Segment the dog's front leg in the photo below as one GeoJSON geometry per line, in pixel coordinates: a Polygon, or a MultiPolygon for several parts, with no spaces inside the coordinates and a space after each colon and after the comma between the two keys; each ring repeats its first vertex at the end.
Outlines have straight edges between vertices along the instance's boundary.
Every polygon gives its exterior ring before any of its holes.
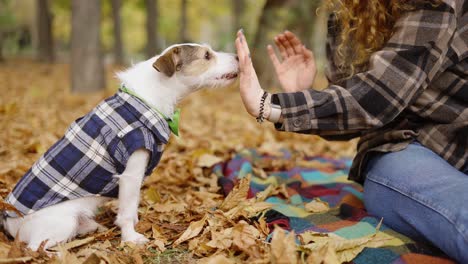
{"type": "Polygon", "coordinates": [[[146,168],[150,155],[148,151],[140,148],[131,155],[127,163],[125,170],[122,174],[117,176],[119,179],[119,191],[118,202],[119,206],[117,218],[115,223],[121,228],[123,242],[132,242],[138,244],[142,244],[150,241],[142,235],[136,232],[134,227],[138,221],[138,210],[140,194],[140,190],[146,168]]]}

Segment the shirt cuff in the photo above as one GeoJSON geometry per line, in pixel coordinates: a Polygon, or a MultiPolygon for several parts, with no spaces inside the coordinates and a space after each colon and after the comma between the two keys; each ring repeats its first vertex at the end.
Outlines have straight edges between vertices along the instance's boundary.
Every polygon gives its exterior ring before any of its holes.
{"type": "Polygon", "coordinates": [[[267,120],[274,123],[278,123],[280,121],[281,113],[281,107],[280,105],[272,104],[270,102],[270,114],[267,120]]]}

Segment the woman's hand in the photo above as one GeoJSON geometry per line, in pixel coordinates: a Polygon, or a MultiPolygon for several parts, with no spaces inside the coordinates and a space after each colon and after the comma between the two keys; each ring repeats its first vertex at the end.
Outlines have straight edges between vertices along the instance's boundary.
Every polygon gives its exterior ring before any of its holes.
{"type": "MultiPolygon", "coordinates": [[[[259,81],[252,63],[249,48],[246,41],[245,37],[240,29],[237,34],[237,37],[235,43],[239,60],[240,78],[240,94],[244,105],[248,113],[255,117],[258,117],[259,113],[261,98],[264,92],[261,87],[259,81]]],[[[268,116],[269,114],[265,112],[263,116],[268,116]]],[[[265,111],[269,111],[269,109],[265,109],[265,111]]]]}
{"type": "Polygon", "coordinates": [[[292,32],[286,31],[285,33],[277,35],[275,38],[275,43],[281,53],[282,61],[278,59],[271,45],[268,45],[267,49],[277,74],[279,80],[285,92],[295,92],[304,90],[310,88],[315,78],[317,70],[313,53],[305,47],[297,37],[292,32]]]}

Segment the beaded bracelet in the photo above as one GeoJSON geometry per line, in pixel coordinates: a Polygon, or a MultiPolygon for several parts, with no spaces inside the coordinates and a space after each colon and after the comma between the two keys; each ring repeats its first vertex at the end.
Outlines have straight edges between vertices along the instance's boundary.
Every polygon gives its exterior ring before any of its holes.
{"type": "Polygon", "coordinates": [[[260,102],[260,106],[259,115],[256,119],[258,123],[263,123],[264,119],[264,104],[266,99],[268,95],[269,94],[265,91],[264,91],[260,102]]]}

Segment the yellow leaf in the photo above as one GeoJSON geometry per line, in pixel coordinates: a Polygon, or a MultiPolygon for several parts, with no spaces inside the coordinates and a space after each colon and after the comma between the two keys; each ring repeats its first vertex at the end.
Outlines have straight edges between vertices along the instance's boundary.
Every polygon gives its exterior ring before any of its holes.
{"type": "Polygon", "coordinates": [[[315,198],[310,202],[306,204],[305,203],[305,207],[306,211],[314,213],[322,213],[326,212],[330,210],[329,205],[328,203],[321,200],[319,199],[321,198],[315,198]]]}
{"type": "Polygon", "coordinates": [[[156,188],[150,187],[146,190],[146,196],[147,200],[148,200],[153,203],[158,203],[162,200],[161,199],[159,192],[155,189],[156,188]]]}
{"type": "Polygon", "coordinates": [[[296,247],[295,236],[294,232],[290,232],[287,236],[284,230],[280,228],[276,228],[273,232],[272,240],[270,245],[271,251],[270,259],[272,264],[279,263],[277,264],[284,263],[290,263],[292,264],[297,263],[297,256],[296,247]]]}
{"type": "Polygon", "coordinates": [[[189,226],[183,234],[173,243],[173,247],[175,247],[181,243],[190,239],[198,235],[202,230],[204,226],[207,219],[207,215],[206,215],[200,220],[195,222],[191,222],[189,226]]]}

